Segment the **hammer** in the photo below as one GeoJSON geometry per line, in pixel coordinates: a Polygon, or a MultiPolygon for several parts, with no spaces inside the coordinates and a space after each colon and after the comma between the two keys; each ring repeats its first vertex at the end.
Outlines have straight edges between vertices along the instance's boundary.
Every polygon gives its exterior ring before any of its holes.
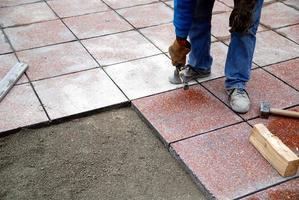
{"type": "Polygon", "coordinates": [[[278,115],[283,116],[297,118],[299,118],[299,112],[294,111],[282,110],[283,109],[270,108],[270,103],[266,102],[262,102],[260,106],[260,114],[261,118],[268,118],[270,114],[278,115]]]}

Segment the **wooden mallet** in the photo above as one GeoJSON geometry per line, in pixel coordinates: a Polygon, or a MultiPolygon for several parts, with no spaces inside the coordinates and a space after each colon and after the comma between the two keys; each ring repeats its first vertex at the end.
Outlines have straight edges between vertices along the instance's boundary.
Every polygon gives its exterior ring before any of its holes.
{"type": "Polygon", "coordinates": [[[262,102],[260,105],[260,114],[261,118],[268,118],[270,114],[278,115],[283,116],[295,118],[299,118],[299,112],[293,111],[284,110],[280,109],[272,108],[270,107],[270,103],[266,102],[262,102]]]}

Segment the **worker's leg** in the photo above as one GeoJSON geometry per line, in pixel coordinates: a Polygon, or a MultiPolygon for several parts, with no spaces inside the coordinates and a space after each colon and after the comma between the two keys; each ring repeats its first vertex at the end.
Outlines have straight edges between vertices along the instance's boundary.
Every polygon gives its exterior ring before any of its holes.
{"type": "Polygon", "coordinates": [[[253,56],[256,42],[256,34],[258,27],[260,19],[261,11],[263,3],[263,0],[257,0],[257,4],[253,16],[253,25],[251,26],[248,34],[243,35],[233,32],[231,35],[231,41],[229,46],[227,58],[225,68],[225,73],[226,77],[225,86],[226,89],[232,89],[237,88],[244,89],[248,81],[249,81],[252,63],[253,56]]]}
{"type": "Polygon", "coordinates": [[[188,64],[192,66],[193,69],[203,71],[209,72],[212,64],[212,58],[210,54],[211,38],[211,23],[212,11],[214,3],[214,0],[207,1],[205,0],[198,0],[197,3],[194,14],[193,21],[191,29],[189,33],[189,37],[192,47],[189,57],[188,64]]]}

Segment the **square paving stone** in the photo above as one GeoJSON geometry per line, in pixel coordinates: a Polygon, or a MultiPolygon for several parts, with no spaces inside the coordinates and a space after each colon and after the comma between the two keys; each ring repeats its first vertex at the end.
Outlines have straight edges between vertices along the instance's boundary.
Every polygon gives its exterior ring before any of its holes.
{"type": "Polygon", "coordinates": [[[41,0],[1,0],[0,3],[0,7],[13,6],[19,5],[23,4],[37,2],[41,0]]]}
{"type": "Polygon", "coordinates": [[[42,79],[64,74],[92,68],[99,66],[93,59],[79,42],[72,42],[68,43],[57,45],[40,48],[18,52],[17,54],[20,60],[21,61],[26,63],[30,66],[27,71],[28,76],[32,81],[35,80],[42,79]]]}
{"type": "Polygon", "coordinates": [[[213,13],[218,13],[232,11],[232,9],[224,4],[218,1],[215,1],[213,9],[213,13]]]}
{"type": "Polygon", "coordinates": [[[272,31],[267,31],[263,32],[257,33],[257,38],[256,47],[254,55],[254,62],[260,66],[263,66],[291,59],[299,56],[299,49],[297,44],[272,31]]]}
{"type": "Polygon", "coordinates": [[[293,7],[299,9],[299,2],[296,0],[285,0],[284,2],[285,4],[293,7]]]}
{"type": "Polygon", "coordinates": [[[177,159],[181,161],[190,174],[194,177],[199,186],[204,189],[209,197],[213,197],[217,199],[235,199],[288,179],[280,176],[276,171],[259,153],[249,141],[249,137],[252,128],[245,123],[235,125],[205,134],[171,144],[171,151],[177,159]]]}
{"type": "Polygon", "coordinates": [[[298,90],[299,90],[299,70],[298,72],[299,66],[299,58],[293,60],[291,60],[277,64],[266,67],[265,69],[284,81],[298,90]]]}
{"type": "Polygon", "coordinates": [[[17,50],[21,50],[48,45],[75,40],[75,38],[72,33],[68,30],[60,20],[51,21],[45,22],[24,26],[12,28],[4,29],[7,35],[13,46],[17,50]]]}
{"type": "MultiPolygon", "coordinates": [[[[3,55],[0,55],[0,81],[18,61],[15,55],[13,54],[7,54],[3,55]]],[[[20,84],[28,82],[28,81],[27,77],[23,74],[19,80],[18,80],[17,84],[20,84]]],[[[0,103],[1,105],[1,101],[0,103]]]]}
{"type": "Polygon", "coordinates": [[[91,13],[109,10],[109,6],[108,8],[102,1],[96,0],[87,0],[89,1],[81,0],[51,0],[53,1],[48,1],[48,3],[53,9],[61,18],[66,17],[81,15],[91,13]]]}
{"type": "Polygon", "coordinates": [[[126,7],[130,7],[138,5],[147,4],[154,2],[156,2],[159,0],[133,0],[135,1],[129,0],[121,0],[123,1],[115,0],[105,0],[106,3],[114,9],[117,9],[126,7]]]}
{"type": "Polygon", "coordinates": [[[11,130],[26,126],[40,123],[48,121],[48,119],[34,92],[32,88],[29,84],[24,84],[22,85],[14,86],[4,99],[0,102],[0,134],[2,132],[11,130]]]}
{"type": "Polygon", "coordinates": [[[101,65],[108,65],[117,63],[148,56],[156,54],[161,53],[155,46],[145,39],[142,35],[135,31],[130,31],[128,32],[122,33],[105,36],[97,38],[90,39],[82,41],[84,45],[88,50],[97,60],[101,65]]]}
{"type": "Polygon", "coordinates": [[[18,6],[2,8],[0,8],[0,23],[2,27],[27,24],[41,21],[57,19],[57,18],[50,8],[48,7],[46,3],[42,2],[39,3],[29,4],[18,6]]]}
{"type": "Polygon", "coordinates": [[[174,1],[166,1],[165,3],[171,7],[172,8],[174,8],[174,1]]]}
{"type": "Polygon", "coordinates": [[[267,26],[273,28],[277,28],[289,25],[291,25],[299,23],[299,12],[295,9],[285,5],[285,4],[278,2],[265,6],[262,11],[261,22],[262,23],[267,26]]]}
{"type": "Polygon", "coordinates": [[[0,54],[8,53],[12,52],[12,50],[9,43],[8,42],[8,41],[2,31],[1,29],[0,31],[0,54]]]}
{"type": "Polygon", "coordinates": [[[299,25],[294,25],[296,26],[290,26],[283,28],[277,30],[277,32],[281,33],[281,34],[290,39],[294,41],[299,44],[299,25]]]}
{"type": "Polygon", "coordinates": [[[173,18],[173,10],[167,6],[163,3],[154,3],[156,4],[152,4],[140,6],[129,8],[121,9],[117,11],[119,13],[128,20],[131,24],[137,28],[140,28],[149,26],[162,24],[171,22],[173,18]]]}
{"type": "Polygon", "coordinates": [[[270,188],[244,198],[244,200],[261,200],[265,199],[270,200],[294,200],[299,199],[299,178],[296,178],[296,179],[288,181],[284,183],[280,184],[276,186],[270,187],[270,188]]]}
{"type": "Polygon", "coordinates": [[[125,97],[112,81],[108,77],[101,69],[94,69],[58,77],[35,82],[33,84],[51,119],[57,119],[81,113],[98,109],[128,101],[125,97]]]}
{"type": "Polygon", "coordinates": [[[218,0],[221,2],[230,7],[233,7],[234,5],[234,1],[232,0],[218,0]]]}
{"type": "MultiPolygon", "coordinates": [[[[253,118],[259,116],[259,107],[261,102],[266,101],[270,102],[274,107],[280,108],[284,108],[299,104],[299,93],[294,89],[285,84],[273,76],[261,69],[252,70],[251,79],[248,84],[247,89],[250,97],[251,103],[251,107],[248,113],[241,116],[247,119],[253,118]]],[[[229,105],[228,96],[225,91],[224,86],[224,78],[219,79],[203,83],[203,86],[209,90],[215,95],[228,105],[229,105]]]]}
{"type": "Polygon", "coordinates": [[[99,13],[80,16],[68,18],[64,19],[64,21],[67,25],[77,37],[81,39],[85,38],[98,36],[129,30],[134,28],[125,21],[125,20],[120,17],[113,11],[109,11],[107,12],[103,12],[99,13]]]}
{"type": "Polygon", "coordinates": [[[159,136],[165,144],[168,144],[189,137],[236,123],[242,120],[226,106],[207,91],[200,85],[195,86],[191,86],[189,90],[180,89],[144,98],[133,101],[133,105],[154,129],[158,132],[159,136]]]}

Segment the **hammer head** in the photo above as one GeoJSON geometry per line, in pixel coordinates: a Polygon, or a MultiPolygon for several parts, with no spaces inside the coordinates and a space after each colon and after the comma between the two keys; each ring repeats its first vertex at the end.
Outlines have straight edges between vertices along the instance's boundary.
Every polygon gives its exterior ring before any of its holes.
{"type": "Polygon", "coordinates": [[[270,114],[270,103],[266,102],[262,102],[260,105],[260,114],[261,118],[268,118],[270,114]]]}

